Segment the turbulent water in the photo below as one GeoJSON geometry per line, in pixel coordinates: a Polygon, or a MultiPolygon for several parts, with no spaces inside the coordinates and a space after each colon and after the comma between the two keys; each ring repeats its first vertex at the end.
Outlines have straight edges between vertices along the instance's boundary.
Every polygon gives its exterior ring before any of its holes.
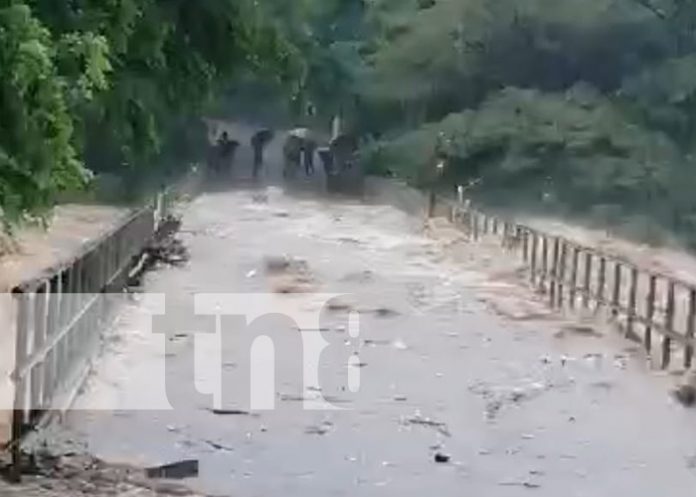
{"type": "MultiPolygon", "coordinates": [[[[95,373],[68,420],[68,428],[96,454],[109,460],[148,465],[193,458],[200,460],[200,476],[189,482],[195,489],[215,495],[481,495],[501,497],[529,494],[544,496],[692,496],[695,482],[696,426],[694,415],[669,400],[665,380],[646,371],[636,349],[604,332],[580,333],[536,303],[513,277],[517,264],[491,244],[468,245],[457,234],[435,229],[425,236],[421,221],[387,204],[341,200],[268,188],[202,194],[185,209],[181,236],[192,256],[186,268],[162,268],[146,277],[145,292],[166,295],[166,316],[156,323],[169,334],[152,333],[152,315],[158,299],[142,296],[124,310],[95,373]],[[201,325],[190,312],[194,294],[240,294],[258,296],[284,316],[271,316],[256,324],[255,333],[269,335],[276,349],[262,347],[251,365],[248,341],[221,338],[220,334],[243,334],[241,323],[222,323],[216,334],[193,333],[201,325]],[[333,345],[309,381],[302,374],[302,346],[320,334],[333,345]],[[248,391],[250,368],[276,383],[254,397],[248,391]],[[316,399],[322,394],[337,410],[303,410],[301,399],[316,399]],[[275,409],[245,413],[251,402],[275,402],[275,409]],[[321,332],[303,325],[319,313],[321,332]],[[321,294],[343,294],[329,306],[321,294]],[[348,315],[348,310],[360,315],[357,327],[348,315]]],[[[243,310],[250,316],[258,311],[251,302],[243,310]]]]}

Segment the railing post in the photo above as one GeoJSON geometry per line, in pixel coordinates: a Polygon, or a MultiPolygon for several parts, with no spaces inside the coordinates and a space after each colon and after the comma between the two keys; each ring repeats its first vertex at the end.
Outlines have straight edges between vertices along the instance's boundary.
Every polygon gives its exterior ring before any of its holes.
{"type": "Polygon", "coordinates": [[[575,308],[576,302],[577,290],[578,268],[579,262],[580,250],[577,246],[573,246],[573,253],[571,265],[570,287],[569,296],[569,304],[571,309],[575,308]]]}
{"type": "Polygon", "coordinates": [[[689,296],[686,329],[686,336],[687,344],[685,348],[684,359],[684,365],[685,369],[691,369],[694,351],[694,347],[691,342],[693,341],[696,329],[696,289],[692,288],[689,291],[689,296]]]}
{"type": "Polygon", "coordinates": [[[551,265],[551,269],[549,277],[549,303],[552,308],[556,305],[556,292],[558,284],[557,278],[558,276],[559,248],[560,241],[558,237],[554,237],[554,241],[551,265]]]}
{"type": "Polygon", "coordinates": [[[543,290],[548,280],[548,237],[542,233],[542,261],[541,280],[540,285],[543,290]]]}
{"type": "Polygon", "coordinates": [[[645,350],[650,354],[652,347],[652,327],[655,311],[656,284],[657,280],[656,276],[651,274],[649,281],[649,286],[646,304],[646,322],[644,338],[644,342],[645,350]]]}
{"type": "Polygon", "coordinates": [[[28,294],[15,290],[12,295],[17,309],[17,321],[15,351],[15,368],[13,373],[15,386],[11,432],[11,466],[10,477],[13,482],[17,483],[21,482],[22,468],[22,456],[20,444],[24,426],[27,394],[27,385],[26,378],[21,374],[29,354],[29,329],[31,325],[32,313],[28,294]]]}
{"type": "Polygon", "coordinates": [[[615,262],[614,267],[614,272],[613,285],[611,307],[611,313],[614,318],[618,318],[619,312],[621,289],[622,267],[621,262],[615,262]]]}
{"type": "Polygon", "coordinates": [[[662,338],[661,365],[662,369],[667,369],[671,361],[671,345],[672,339],[669,333],[674,331],[673,323],[674,325],[675,299],[675,282],[669,279],[666,302],[665,321],[665,328],[667,333],[662,338]]]}
{"type": "Polygon", "coordinates": [[[538,238],[537,234],[534,230],[532,233],[532,246],[531,250],[530,271],[530,280],[532,285],[535,285],[537,278],[537,262],[538,242],[538,238]]]}
{"type": "Polygon", "coordinates": [[[637,267],[631,267],[631,276],[628,300],[628,311],[626,326],[626,331],[625,335],[628,337],[632,337],[634,332],[634,323],[636,315],[636,311],[638,279],[639,275],[637,267]]]}
{"type": "Polygon", "coordinates": [[[562,308],[564,300],[564,294],[566,266],[567,252],[567,245],[565,241],[562,241],[561,244],[560,254],[560,258],[558,266],[558,276],[557,293],[558,295],[557,304],[559,308],[562,308]]]}
{"type": "Polygon", "coordinates": [[[606,257],[600,257],[600,261],[598,277],[597,299],[597,303],[595,311],[599,311],[604,305],[604,297],[606,282],[606,257]]]}
{"type": "Polygon", "coordinates": [[[529,261],[529,241],[528,239],[529,235],[529,231],[526,229],[522,229],[522,241],[523,259],[524,263],[528,263],[529,261]]]}
{"type": "Polygon", "coordinates": [[[583,285],[583,289],[582,302],[584,308],[589,308],[590,300],[590,296],[591,280],[593,260],[593,255],[590,251],[585,254],[585,259],[583,285]]]}

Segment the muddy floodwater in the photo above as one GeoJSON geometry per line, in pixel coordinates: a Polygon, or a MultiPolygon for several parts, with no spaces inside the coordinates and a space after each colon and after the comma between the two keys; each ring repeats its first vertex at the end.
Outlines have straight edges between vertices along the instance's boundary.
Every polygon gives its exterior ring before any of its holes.
{"type": "Polygon", "coordinates": [[[96,456],[112,461],[148,466],[186,459],[198,459],[200,475],[185,482],[200,493],[241,497],[270,496],[520,496],[692,497],[696,486],[696,414],[674,403],[666,392],[670,380],[648,371],[635,347],[601,330],[582,333],[540,310],[520,316],[529,292],[499,275],[512,268],[504,256],[485,246],[447,245],[423,232],[423,221],[387,204],[342,200],[268,187],[253,190],[237,189],[203,194],[186,207],[180,236],[192,256],[185,267],[164,267],[146,276],[143,292],[124,308],[96,370],[66,422],[67,430],[96,456]],[[250,355],[250,342],[220,335],[246,333],[238,320],[218,321],[214,333],[195,333],[210,322],[193,316],[194,296],[204,294],[254,294],[281,311],[254,323],[254,333],[270,337],[250,355]],[[329,345],[314,376],[303,374],[302,347],[320,335],[329,345]],[[166,311],[153,329],[152,313],[158,299],[144,294],[165,294],[166,311]],[[322,398],[330,402],[333,410],[305,409],[303,401],[322,398]],[[249,393],[251,369],[260,378],[276,382],[249,393]],[[316,315],[319,329],[302,328],[316,315]],[[328,305],[322,294],[343,295],[328,305]],[[273,409],[252,410],[259,403],[273,409]]]}

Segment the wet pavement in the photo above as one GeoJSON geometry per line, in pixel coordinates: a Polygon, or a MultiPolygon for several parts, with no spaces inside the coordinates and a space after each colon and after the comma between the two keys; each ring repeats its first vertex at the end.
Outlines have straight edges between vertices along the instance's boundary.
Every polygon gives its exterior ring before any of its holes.
{"type": "MultiPolygon", "coordinates": [[[[515,270],[505,256],[464,244],[445,246],[438,240],[424,235],[421,221],[391,206],[290,193],[271,187],[253,190],[241,189],[201,195],[186,208],[181,236],[192,256],[184,268],[163,268],[145,277],[145,292],[167,295],[166,336],[151,332],[152,299],[141,295],[124,310],[96,371],[67,420],[66,428],[102,459],[146,466],[195,457],[200,461],[200,476],[185,482],[198,492],[224,496],[433,495],[519,496],[693,496],[696,483],[696,414],[675,404],[667,394],[668,379],[649,372],[631,344],[599,334],[562,333],[563,320],[530,310],[527,318],[504,310],[524,308],[534,301],[523,287],[493,276],[496,269],[515,270]],[[192,331],[198,322],[186,310],[199,293],[265,294],[273,305],[306,317],[321,312],[322,337],[333,344],[320,365],[318,381],[303,381],[301,358],[304,338],[321,332],[300,328],[281,316],[269,316],[258,327],[275,345],[275,409],[249,412],[249,347],[233,340],[205,339],[192,331]],[[279,294],[278,277],[267,274],[268,256],[287,256],[303,262],[303,293],[293,293],[293,273],[289,271],[279,294]],[[301,400],[321,395],[341,410],[305,410],[301,400]],[[313,292],[347,295],[329,307],[313,292]],[[219,375],[222,394],[216,406],[200,393],[215,391],[219,375]],[[348,311],[358,311],[359,327],[349,317],[348,311]],[[358,392],[350,391],[359,376],[358,392]]],[[[273,361],[261,352],[263,373],[271,375],[273,361]]],[[[236,324],[221,324],[221,334],[239,332],[236,324]]]]}

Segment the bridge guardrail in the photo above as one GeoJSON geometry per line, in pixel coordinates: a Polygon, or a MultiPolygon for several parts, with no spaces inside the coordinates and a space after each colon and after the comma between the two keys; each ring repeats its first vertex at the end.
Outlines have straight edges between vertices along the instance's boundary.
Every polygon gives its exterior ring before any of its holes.
{"type": "Polygon", "coordinates": [[[14,372],[12,376],[14,391],[10,447],[12,454],[14,478],[18,480],[20,475],[20,443],[25,434],[38,426],[53,411],[66,409],[89,373],[93,357],[97,354],[102,333],[112,320],[116,300],[114,294],[121,292],[125,285],[129,271],[143,250],[165,227],[165,222],[178,195],[191,193],[200,175],[194,170],[181,181],[157,194],[148,204],[135,210],[113,229],[99,238],[88,243],[75,255],[44,270],[39,275],[16,286],[12,291],[16,320],[16,347],[14,372]]]}
{"type": "Polygon", "coordinates": [[[683,280],[644,269],[624,257],[591,248],[562,237],[548,234],[525,225],[505,220],[473,208],[464,203],[435,194],[430,209],[430,216],[444,215],[467,232],[475,242],[484,237],[498,237],[505,249],[517,255],[526,272],[530,285],[543,294],[552,308],[575,310],[579,309],[592,310],[596,313],[606,312],[609,320],[618,326],[626,337],[641,342],[650,358],[659,340],[659,368],[668,370],[676,355],[681,355],[681,364],[685,370],[693,365],[696,327],[696,286],[683,280]]]}

